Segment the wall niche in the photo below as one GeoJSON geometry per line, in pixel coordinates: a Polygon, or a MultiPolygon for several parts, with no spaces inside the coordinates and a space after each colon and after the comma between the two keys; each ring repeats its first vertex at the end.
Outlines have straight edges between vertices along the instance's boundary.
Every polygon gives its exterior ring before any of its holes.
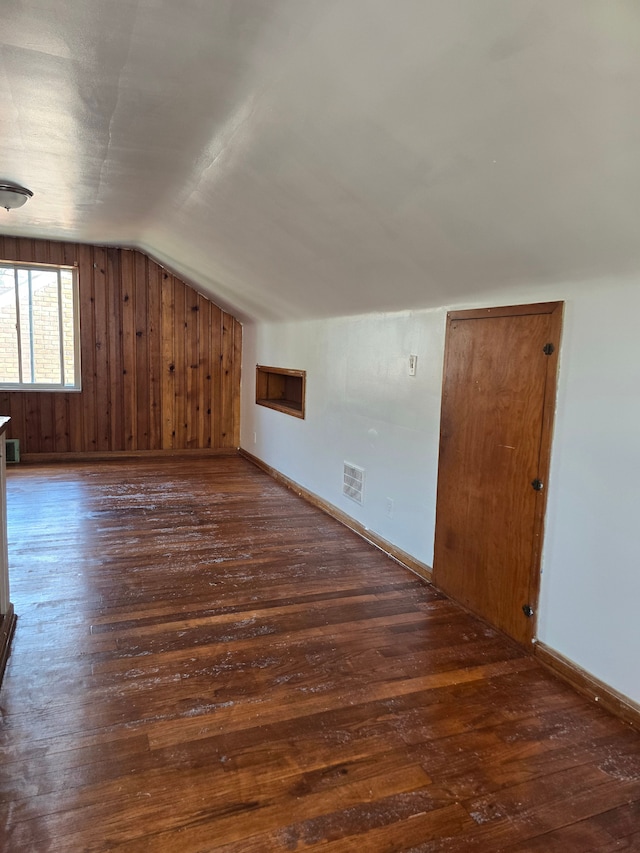
{"type": "Polygon", "coordinates": [[[306,371],[256,365],[256,403],[299,418],[305,418],[306,371]]]}

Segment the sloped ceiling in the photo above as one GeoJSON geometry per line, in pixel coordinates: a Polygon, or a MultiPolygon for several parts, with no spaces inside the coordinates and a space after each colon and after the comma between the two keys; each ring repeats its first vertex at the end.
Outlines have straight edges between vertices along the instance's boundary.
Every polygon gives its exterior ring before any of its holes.
{"type": "Polygon", "coordinates": [[[22,210],[0,213],[0,231],[11,234],[141,247],[244,319],[309,317],[441,305],[489,288],[632,272],[640,268],[640,4],[633,0],[139,0],[0,0],[0,178],[25,184],[35,196],[22,210]]]}

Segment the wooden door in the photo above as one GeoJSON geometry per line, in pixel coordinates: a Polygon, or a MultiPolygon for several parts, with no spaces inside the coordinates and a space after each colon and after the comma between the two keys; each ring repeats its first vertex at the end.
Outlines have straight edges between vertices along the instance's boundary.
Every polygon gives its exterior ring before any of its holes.
{"type": "Polygon", "coordinates": [[[453,312],[448,313],[442,403],[434,565],[434,583],[446,593],[520,642],[530,642],[534,635],[539,578],[541,544],[563,303],[547,303],[535,305],[453,312]]]}

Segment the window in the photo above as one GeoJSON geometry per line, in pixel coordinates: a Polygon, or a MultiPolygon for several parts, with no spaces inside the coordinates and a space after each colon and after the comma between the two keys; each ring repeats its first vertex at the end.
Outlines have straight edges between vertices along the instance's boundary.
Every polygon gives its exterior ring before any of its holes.
{"type": "Polygon", "coordinates": [[[7,390],[80,390],[80,375],[77,270],[73,267],[30,265],[0,262],[0,387],[7,390]]]}

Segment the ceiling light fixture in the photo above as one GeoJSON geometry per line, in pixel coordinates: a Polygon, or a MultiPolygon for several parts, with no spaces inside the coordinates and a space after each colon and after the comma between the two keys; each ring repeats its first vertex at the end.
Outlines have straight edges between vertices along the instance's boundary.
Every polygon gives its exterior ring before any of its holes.
{"type": "Polygon", "coordinates": [[[8,210],[18,208],[24,205],[28,199],[32,197],[33,193],[29,190],[20,186],[12,184],[0,182],[0,205],[8,210]]]}

